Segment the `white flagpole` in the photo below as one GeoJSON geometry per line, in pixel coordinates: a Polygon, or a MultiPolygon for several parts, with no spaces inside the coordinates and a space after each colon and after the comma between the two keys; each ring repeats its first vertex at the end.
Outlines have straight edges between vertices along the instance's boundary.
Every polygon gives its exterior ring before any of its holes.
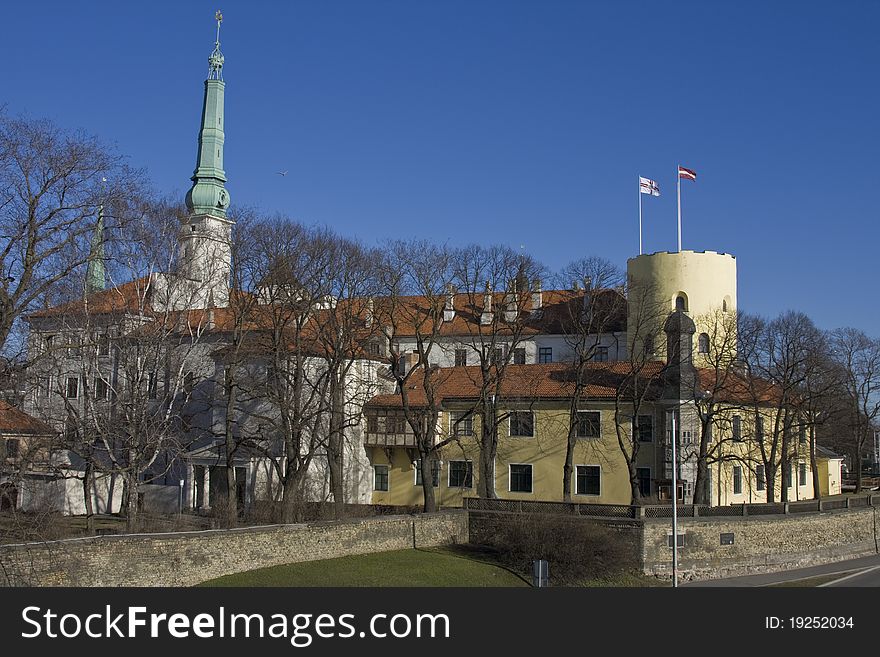
{"type": "Polygon", "coordinates": [[[679,166],[677,166],[677,190],[678,212],[678,250],[680,253],[682,249],[681,228],[681,204],[680,181],[681,179],[679,166]]]}
{"type": "Polygon", "coordinates": [[[642,200],[641,181],[639,177],[638,193],[639,199],[639,255],[643,254],[642,241],[642,200]]]}

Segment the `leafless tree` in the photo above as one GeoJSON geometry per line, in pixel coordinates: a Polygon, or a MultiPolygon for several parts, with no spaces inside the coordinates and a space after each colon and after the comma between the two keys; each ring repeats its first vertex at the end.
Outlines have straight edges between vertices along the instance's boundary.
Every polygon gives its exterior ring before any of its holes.
{"type": "Polygon", "coordinates": [[[850,447],[856,472],[856,490],[861,492],[862,486],[864,452],[866,445],[870,444],[880,413],[880,340],[870,338],[862,331],[852,328],[843,328],[832,332],[830,342],[834,359],[839,368],[841,388],[840,393],[845,424],[849,429],[850,447]]]}
{"type": "Polygon", "coordinates": [[[112,222],[114,201],[135,195],[142,175],[128,168],[123,158],[93,136],[65,131],[46,120],[12,117],[0,111],[0,348],[5,349],[17,319],[38,308],[41,302],[53,302],[57,300],[55,287],[85,265],[100,206],[107,208],[107,221],[112,222]]]}
{"type": "Polygon", "coordinates": [[[387,348],[385,355],[389,373],[401,402],[401,413],[413,437],[414,447],[418,455],[424,510],[430,512],[436,510],[433,463],[438,460],[441,449],[455,438],[454,428],[449,437],[438,434],[438,422],[443,404],[440,388],[449,377],[450,369],[438,367],[437,361],[443,356],[443,325],[455,321],[455,291],[451,286],[453,254],[446,247],[418,241],[389,243],[380,266],[381,299],[377,306],[376,320],[380,323],[387,348]]]}
{"type": "Polygon", "coordinates": [[[566,451],[563,469],[563,496],[565,501],[571,501],[572,476],[574,471],[573,461],[581,420],[579,412],[588,384],[593,382],[600,383],[607,379],[607,372],[593,366],[606,333],[619,329],[626,312],[626,298],[623,291],[624,274],[612,263],[600,257],[588,257],[569,264],[561,271],[559,281],[579,281],[583,283],[583,300],[576,297],[564,307],[561,317],[562,330],[572,355],[571,365],[566,388],[568,395],[568,419],[566,451]]]}
{"type": "Polygon", "coordinates": [[[531,257],[505,246],[490,246],[472,245],[455,251],[452,283],[467,299],[467,308],[472,320],[464,323],[466,349],[475,355],[479,367],[476,382],[479,391],[476,402],[470,412],[480,418],[478,494],[482,497],[495,498],[495,463],[499,439],[499,428],[511,415],[499,405],[504,396],[503,386],[507,372],[514,363],[515,354],[529,334],[532,316],[527,310],[534,283],[541,278],[543,267],[531,257]]]}

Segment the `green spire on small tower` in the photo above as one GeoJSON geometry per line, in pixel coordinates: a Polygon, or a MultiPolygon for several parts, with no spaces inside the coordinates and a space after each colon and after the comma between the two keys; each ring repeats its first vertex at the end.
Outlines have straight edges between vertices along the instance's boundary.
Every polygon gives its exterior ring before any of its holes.
{"type": "Polygon", "coordinates": [[[99,206],[97,223],[95,229],[91,242],[87,266],[86,283],[86,292],[89,294],[106,289],[104,235],[104,212],[103,205],[99,206]]]}
{"type": "Polygon", "coordinates": [[[191,179],[194,183],[186,196],[186,205],[191,214],[206,214],[222,218],[226,217],[226,210],[229,205],[229,195],[225,187],[226,178],[223,166],[224,124],[224,95],[225,85],[222,74],[224,58],[220,50],[220,26],[222,22],[222,14],[217,10],[215,17],[217,24],[217,34],[214,49],[209,58],[209,72],[206,81],[196,168],[191,179]]]}

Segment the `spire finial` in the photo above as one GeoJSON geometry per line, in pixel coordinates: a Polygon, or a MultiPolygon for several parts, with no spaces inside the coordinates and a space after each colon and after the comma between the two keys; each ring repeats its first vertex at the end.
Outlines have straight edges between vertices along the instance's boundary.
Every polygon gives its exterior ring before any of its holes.
{"type": "Polygon", "coordinates": [[[215,14],[215,19],[217,23],[217,30],[215,43],[215,47],[209,58],[209,74],[208,79],[222,80],[222,69],[224,62],[224,58],[220,50],[220,29],[223,18],[221,11],[217,10],[215,14]]]}

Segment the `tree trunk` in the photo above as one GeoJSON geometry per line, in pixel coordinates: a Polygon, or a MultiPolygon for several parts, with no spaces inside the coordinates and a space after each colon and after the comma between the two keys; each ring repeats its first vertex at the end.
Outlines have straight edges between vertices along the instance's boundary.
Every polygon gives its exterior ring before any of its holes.
{"type": "Polygon", "coordinates": [[[86,533],[93,536],[95,532],[95,523],[93,502],[93,498],[91,493],[92,473],[93,466],[90,461],[86,461],[83,479],[83,490],[86,521],[86,533]]]}
{"type": "Polygon", "coordinates": [[[432,463],[430,458],[431,454],[429,453],[420,459],[420,468],[424,500],[423,509],[425,513],[431,513],[436,511],[435,493],[433,484],[432,463]]]}
{"type": "Polygon", "coordinates": [[[289,456],[288,459],[288,465],[283,482],[281,506],[281,522],[287,524],[299,522],[302,518],[302,509],[299,503],[301,502],[301,491],[305,475],[304,469],[292,471],[289,456]]]}
{"type": "Polygon", "coordinates": [[[573,455],[576,438],[576,418],[570,418],[565,460],[563,470],[563,498],[565,502],[572,502],[572,497],[573,459],[573,455]]]}
{"type": "Polygon", "coordinates": [[[129,469],[125,474],[125,486],[127,491],[127,495],[125,511],[126,517],[126,528],[129,533],[135,532],[138,528],[139,513],[138,502],[139,497],[137,475],[129,469]]]}
{"type": "Polygon", "coordinates": [[[334,503],[334,517],[339,520],[345,516],[344,463],[344,408],[343,387],[334,373],[330,381],[330,395],[331,405],[329,423],[329,433],[327,454],[330,477],[330,488],[334,503]]]}
{"type": "Polygon", "coordinates": [[[821,488],[817,464],[815,436],[815,427],[811,425],[810,432],[810,442],[809,446],[810,450],[810,460],[811,464],[814,493],[813,498],[818,500],[821,499],[821,488]]]}
{"type": "Polygon", "coordinates": [[[495,420],[495,410],[490,404],[484,404],[484,410],[482,415],[480,449],[480,476],[478,484],[478,493],[480,497],[491,499],[497,499],[495,487],[495,458],[497,450],[497,428],[495,420]]]}
{"type": "Polygon", "coordinates": [[[224,429],[225,447],[225,472],[226,488],[225,501],[226,507],[223,520],[228,528],[236,525],[238,520],[237,493],[234,458],[235,440],[233,432],[235,415],[235,386],[233,366],[226,366],[225,379],[226,403],[224,429]]]}

